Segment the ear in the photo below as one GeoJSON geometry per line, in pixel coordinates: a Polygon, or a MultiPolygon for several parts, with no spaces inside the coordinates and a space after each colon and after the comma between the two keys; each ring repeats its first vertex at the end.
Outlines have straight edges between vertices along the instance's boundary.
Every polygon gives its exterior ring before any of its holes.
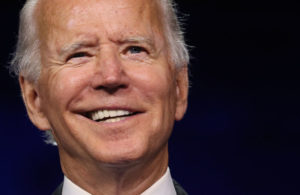
{"type": "Polygon", "coordinates": [[[19,82],[21,89],[22,95],[26,108],[29,117],[32,122],[35,126],[41,130],[47,130],[51,129],[51,127],[47,118],[43,112],[42,110],[41,103],[41,98],[37,89],[37,85],[27,80],[22,76],[19,77],[19,82]]]}
{"type": "Polygon", "coordinates": [[[176,102],[176,106],[175,119],[178,121],[182,119],[185,113],[187,108],[188,90],[189,85],[188,76],[188,68],[189,67],[185,66],[177,70],[176,71],[176,98],[177,98],[176,102]]]}

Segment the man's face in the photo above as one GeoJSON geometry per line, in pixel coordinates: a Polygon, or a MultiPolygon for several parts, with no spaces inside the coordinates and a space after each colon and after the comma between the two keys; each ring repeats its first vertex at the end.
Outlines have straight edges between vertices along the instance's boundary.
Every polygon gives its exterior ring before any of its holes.
{"type": "Polygon", "coordinates": [[[61,154],[73,159],[90,160],[112,164],[144,159],[165,149],[175,120],[181,119],[186,109],[186,101],[187,85],[186,70],[177,71],[169,62],[167,51],[167,45],[164,39],[160,20],[161,16],[155,1],[151,0],[56,0],[52,1],[45,1],[40,5],[38,13],[39,35],[41,42],[42,70],[39,82],[35,88],[36,92],[34,104],[40,115],[32,121],[42,130],[52,129],[61,154]]]}

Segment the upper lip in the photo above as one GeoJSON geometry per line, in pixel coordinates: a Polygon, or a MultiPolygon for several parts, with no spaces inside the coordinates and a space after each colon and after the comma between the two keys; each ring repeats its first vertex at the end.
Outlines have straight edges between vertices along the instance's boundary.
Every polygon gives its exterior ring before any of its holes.
{"type": "Polygon", "coordinates": [[[119,107],[101,107],[103,108],[99,108],[93,109],[89,111],[79,112],[83,115],[88,118],[92,120],[104,120],[109,118],[113,118],[125,116],[129,116],[145,112],[138,109],[129,108],[119,107]]]}
{"type": "Polygon", "coordinates": [[[136,114],[136,112],[132,112],[127,110],[121,110],[117,109],[119,110],[99,110],[91,112],[88,113],[88,118],[89,118],[95,121],[99,121],[111,118],[123,117],[128,116],[135,114],[136,114]]]}

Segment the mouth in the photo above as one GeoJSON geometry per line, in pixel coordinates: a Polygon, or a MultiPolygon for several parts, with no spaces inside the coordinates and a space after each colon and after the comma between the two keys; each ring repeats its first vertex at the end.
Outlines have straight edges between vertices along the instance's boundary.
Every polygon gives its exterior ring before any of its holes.
{"type": "Polygon", "coordinates": [[[128,117],[133,116],[138,114],[140,112],[134,112],[126,110],[96,110],[98,111],[94,111],[86,113],[86,117],[96,122],[104,122],[111,123],[118,122],[124,120],[128,117]]]}

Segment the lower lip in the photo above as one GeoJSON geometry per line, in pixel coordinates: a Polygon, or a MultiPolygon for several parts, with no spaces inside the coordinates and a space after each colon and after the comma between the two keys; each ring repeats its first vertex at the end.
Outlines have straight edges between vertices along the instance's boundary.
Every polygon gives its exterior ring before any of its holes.
{"type": "Polygon", "coordinates": [[[107,123],[114,123],[119,122],[123,120],[127,120],[125,119],[131,116],[125,116],[123,117],[119,117],[105,120],[101,121],[94,121],[96,122],[100,123],[98,122],[102,123],[100,122],[107,123]]]}

